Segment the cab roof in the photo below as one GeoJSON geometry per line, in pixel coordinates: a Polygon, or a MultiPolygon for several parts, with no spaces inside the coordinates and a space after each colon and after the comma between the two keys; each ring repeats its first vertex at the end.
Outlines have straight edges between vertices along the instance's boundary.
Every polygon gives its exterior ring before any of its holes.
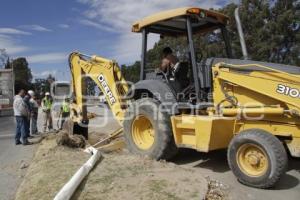
{"type": "Polygon", "coordinates": [[[178,35],[186,33],[186,17],[189,16],[193,19],[192,22],[193,31],[198,32],[206,32],[207,29],[211,30],[218,27],[223,24],[226,25],[229,19],[229,17],[220,13],[195,7],[185,7],[183,8],[173,9],[157,13],[144,18],[134,23],[132,27],[132,32],[141,32],[143,28],[147,28],[148,31],[154,33],[172,35],[178,35]]]}

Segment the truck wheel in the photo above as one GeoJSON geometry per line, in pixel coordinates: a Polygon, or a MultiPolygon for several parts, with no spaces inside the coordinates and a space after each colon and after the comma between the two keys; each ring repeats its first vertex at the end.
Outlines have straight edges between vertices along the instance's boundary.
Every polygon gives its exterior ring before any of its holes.
{"type": "Polygon", "coordinates": [[[271,134],[263,130],[259,129],[249,129],[242,132],[235,136],[230,143],[227,154],[228,164],[234,174],[240,182],[246,185],[258,188],[269,188],[275,185],[275,184],[286,170],[288,161],[287,154],[283,145],[278,138],[271,134]]]}
{"type": "Polygon", "coordinates": [[[159,106],[160,105],[158,101],[154,99],[150,98],[144,98],[136,101],[131,104],[127,111],[125,115],[125,119],[123,123],[125,140],[128,148],[130,152],[140,155],[149,157],[156,160],[165,159],[163,160],[168,160],[175,156],[178,150],[175,144],[171,126],[170,117],[167,113],[163,112],[159,106]]]}

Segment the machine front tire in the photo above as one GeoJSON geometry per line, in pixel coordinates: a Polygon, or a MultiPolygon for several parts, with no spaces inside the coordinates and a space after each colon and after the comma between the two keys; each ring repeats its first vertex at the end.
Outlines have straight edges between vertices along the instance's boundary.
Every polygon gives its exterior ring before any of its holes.
{"type": "Polygon", "coordinates": [[[252,187],[261,188],[268,188],[273,187],[280,178],[286,171],[288,161],[287,154],[283,145],[280,140],[270,133],[260,129],[250,129],[241,132],[233,138],[229,146],[227,156],[229,166],[234,174],[240,182],[244,184],[252,187]]]}
{"type": "Polygon", "coordinates": [[[125,140],[127,145],[127,147],[130,152],[138,155],[147,156],[153,159],[158,160],[162,159],[164,160],[168,160],[175,156],[178,150],[175,144],[174,139],[172,132],[170,117],[167,113],[162,111],[159,106],[160,104],[157,100],[150,98],[145,98],[137,100],[130,105],[125,115],[125,119],[123,123],[125,140]]]}

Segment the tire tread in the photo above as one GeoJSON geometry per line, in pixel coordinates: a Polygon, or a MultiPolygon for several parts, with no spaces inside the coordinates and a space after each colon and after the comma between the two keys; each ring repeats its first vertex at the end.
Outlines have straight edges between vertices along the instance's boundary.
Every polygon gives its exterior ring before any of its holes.
{"type": "MultiPolygon", "coordinates": [[[[165,112],[160,112],[161,119],[156,121],[159,123],[157,126],[163,129],[162,134],[161,141],[159,141],[159,144],[155,150],[155,153],[150,155],[150,157],[156,160],[168,160],[172,158],[177,154],[178,150],[173,137],[170,118],[169,114],[165,112]]],[[[130,115],[132,111],[137,106],[146,102],[155,103],[158,107],[159,105],[159,101],[152,98],[142,98],[144,99],[139,99],[132,103],[132,105],[126,113],[125,115],[125,119],[127,119],[131,117],[130,115]]],[[[137,153],[131,145],[132,144],[128,141],[131,138],[127,135],[132,133],[129,133],[123,132],[125,133],[125,138],[127,141],[127,145],[130,151],[134,153],[137,153]]],[[[129,124],[131,124],[129,120],[124,120],[124,131],[129,130],[127,132],[130,130],[129,124]]]]}
{"type": "MultiPolygon", "coordinates": [[[[241,177],[237,177],[240,182],[246,185],[247,185],[258,188],[263,188],[261,189],[273,187],[278,180],[279,180],[281,176],[285,171],[287,167],[288,160],[286,151],[283,145],[280,140],[273,135],[266,131],[261,129],[250,129],[241,132],[233,138],[229,146],[229,150],[231,147],[232,149],[235,142],[240,139],[249,139],[249,138],[266,144],[267,147],[273,150],[275,157],[275,161],[277,165],[275,169],[274,175],[269,179],[268,179],[264,182],[259,183],[254,185],[248,182],[242,178],[241,177]]],[[[238,176],[239,172],[235,171],[237,170],[233,165],[232,161],[231,160],[230,151],[228,150],[227,158],[229,166],[235,175],[238,176]]]]}

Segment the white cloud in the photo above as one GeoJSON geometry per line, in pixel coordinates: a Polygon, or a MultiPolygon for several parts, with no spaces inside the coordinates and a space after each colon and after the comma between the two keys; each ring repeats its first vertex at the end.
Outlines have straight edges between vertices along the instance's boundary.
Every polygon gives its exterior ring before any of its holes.
{"type": "Polygon", "coordinates": [[[79,20],[79,24],[80,23],[83,25],[93,27],[98,29],[103,30],[110,32],[116,32],[116,30],[112,28],[107,27],[106,25],[102,24],[86,19],[83,19],[79,20]]]}
{"type": "Polygon", "coordinates": [[[40,25],[32,24],[34,25],[25,25],[19,26],[22,28],[31,30],[35,31],[44,32],[49,32],[53,31],[40,25]]]}
{"type": "Polygon", "coordinates": [[[1,35],[0,33],[0,48],[2,49],[6,49],[6,51],[10,56],[13,55],[24,52],[25,51],[29,50],[29,48],[25,46],[21,45],[19,45],[12,37],[5,35],[1,35]]]}
{"type": "Polygon", "coordinates": [[[77,0],[81,3],[87,4],[90,8],[83,13],[87,18],[92,19],[98,20],[101,24],[105,24],[108,26],[113,27],[120,31],[127,30],[131,30],[131,24],[137,20],[142,18],[148,15],[161,11],[175,8],[191,6],[197,6],[205,8],[220,8],[219,4],[220,0],[186,0],[174,1],[170,2],[170,0],[150,0],[152,1],[144,0],[113,0],[115,1],[107,0],[77,0]],[[124,30],[119,30],[121,28],[124,30]]]}
{"type": "Polygon", "coordinates": [[[40,63],[44,64],[55,63],[60,63],[67,60],[68,59],[68,55],[67,53],[63,53],[59,52],[60,53],[53,53],[39,54],[28,56],[27,57],[28,62],[31,64],[40,63]]]}
{"type": "MultiPolygon", "coordinates": [[[[113,51],[111,56],[112,58],[117,60],[120,64],[128,64],[140,59],[141,51],[141,34],[124,34],[119,37],[117,42],[113,46],[113,51]]],[[[153,46],[159,39],[159,35],[155,34],[150,34],[148,37],[148,49],[153,47],[153,46]]]]}
{"type": "MultiPolygon", "coordinates": [[[[131,32],[131,25],[137,20],[154,13],[165,10],[182,7],[190,6],[194,6],[206,8],[219,8],[221,0],[182,0],[178,1],[162,0],[113,0],[76,0],[80,3],[88,5],[89,7],[84,13],[86,25],[88,24],[96,28],[111,29],[119,33],[119,37],[114,41],[115,58],[119,60],[119,62],[124,63],[133,62],[138,59],[141,51],[141,41],[139,35],[131,32]]],[[[155,40],[152,38],[149,43],[149,46],[154,44],[155,40]]]]}
{"type": "Polygon", "coordinates": [[[71,27],[67,24],[59,24],[58,26],[61,28],[65,29],[69,29],[67,28],[71,27]]]}
{"type": "Polygon", "coordinates": [[[19,38],[18,40],[16,36],[33,35],[29,32],[24,31],[14,28],[3,27],[1,28],[0,26],[0,47],[1,49],[5,49],[9,56],[14,56],[18,54],[26,51],[29,50],[29,47],[22,45],[19,44],[19,38]]]}
{"type": "Polygon", "coordinates": [[[5,28],[0,28],[0,34],[15,35],[31,35],[31,33],[23,31],[18,29],[13,28],[9,28],[3,27],[5,28]]]}

